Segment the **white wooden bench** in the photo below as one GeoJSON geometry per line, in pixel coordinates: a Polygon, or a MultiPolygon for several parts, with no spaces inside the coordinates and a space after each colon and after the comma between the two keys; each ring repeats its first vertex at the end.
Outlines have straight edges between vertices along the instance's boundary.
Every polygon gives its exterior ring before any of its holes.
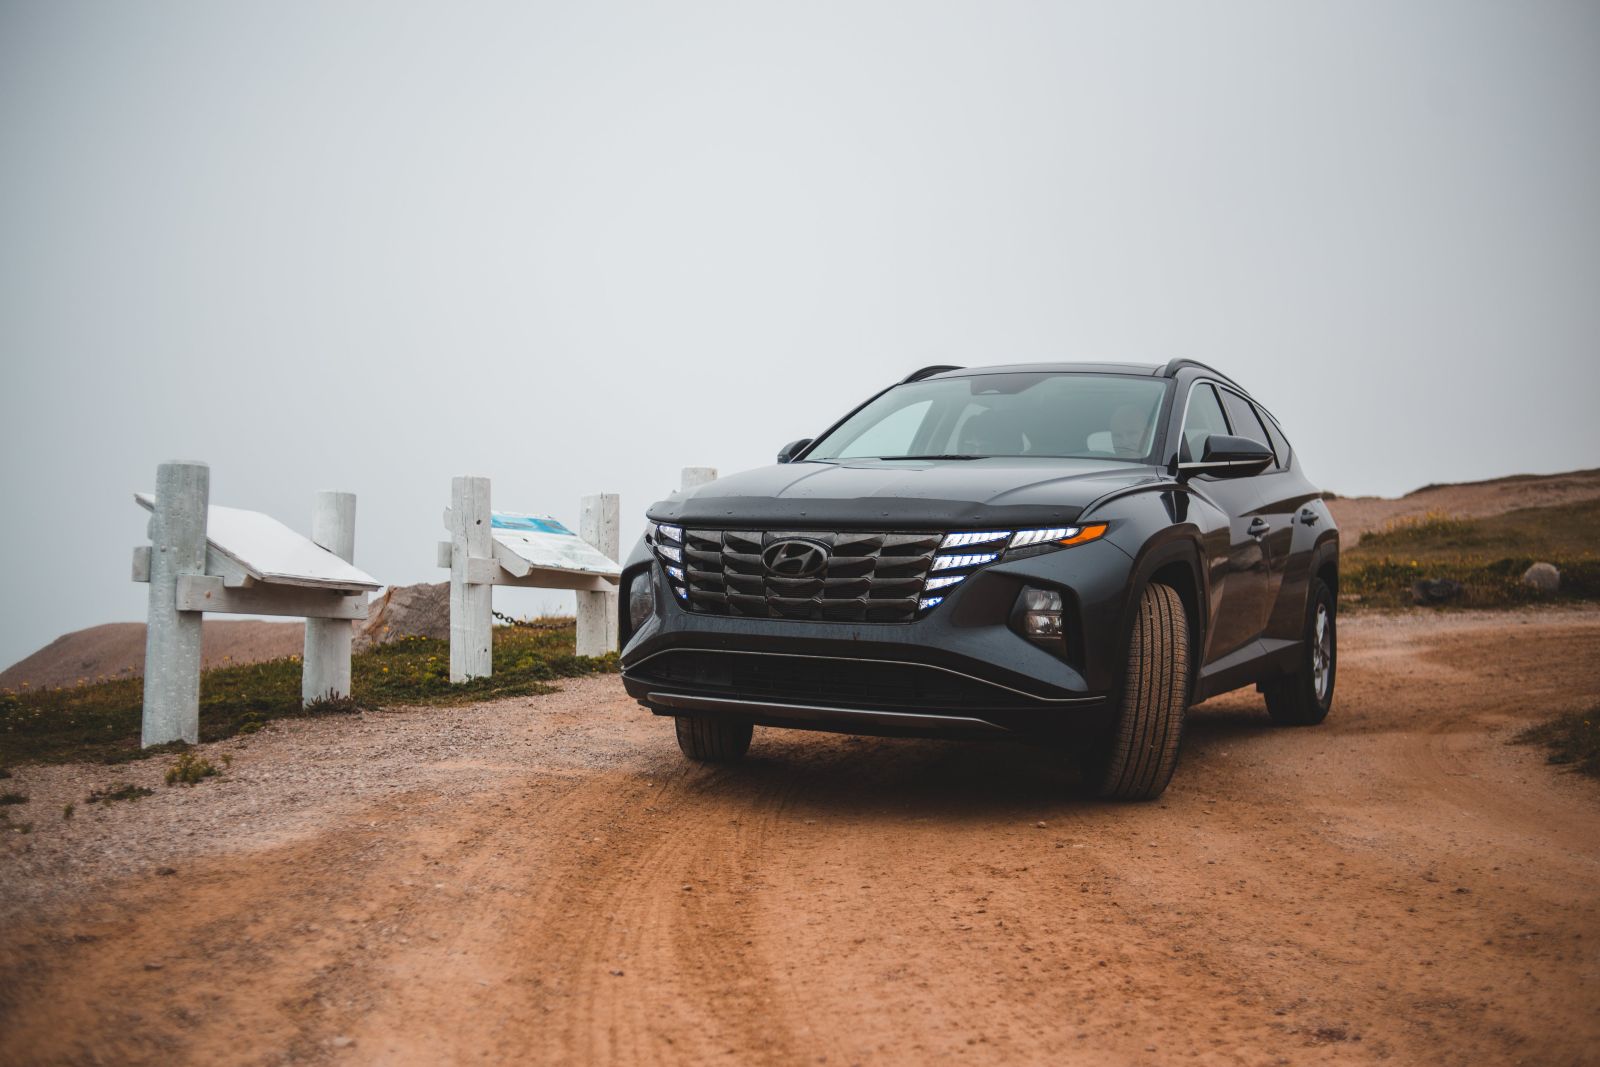
{"type": "Polygon", "coordinates": [[[198,707],[203,612],[295,616],[307,619],[302,684],[302,699],[349,696],[352,621],[367,618],[367,596],[382,584],[353,564],[355,496],[347,493],[318,493],[310,539],[261,512],[209,505],[209,468],[203,463],[174,462],[159,466],[155,494],[137,493],[134,500],[151,512],[148,545],[134,550],[133,579],[150,584],[141,743],[146,746],[179,740],[195,743],[199,738],[198,707]]]}
{"type": "Polygon", "coordinates": [[[497,585],[576,590],[578,594],[577,655],[598,656],[615,649],[617,629],[618,543],[619,496],[610,493],[582,498],[581,537],[547,516],[491,511],[489,478],[456,477],[452,483],[452,504],[444,512],[444,524],[452,539],[438,544],[437,564],[450,569],[450,678],[453,683],[492,675],[492,589],[497,585]]]}

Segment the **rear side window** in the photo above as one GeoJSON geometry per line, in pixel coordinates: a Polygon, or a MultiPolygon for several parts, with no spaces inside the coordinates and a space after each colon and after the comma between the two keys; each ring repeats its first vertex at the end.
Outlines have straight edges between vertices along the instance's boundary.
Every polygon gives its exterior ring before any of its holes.
{"type": "Polygon", "coordinates": [[[1223,402],[1234,436],[1247,438],[1270,447],[1270,438],[1251,404],[1241,396],[1228,390],[1222,390],[1223,402]]]}
{"type": "Polygon", "coordinates": [[[1235,435],[1251,439],[1268,446],[1274,451],[1276,462],[1273,469],[1279,470],[1287,469],[1288,451],[1280,433],[1275,436],[1269,420],[1254,404],[1237,394],[1223,388],[1221,392],[1224,406],[1235,435]]]}
{"type": "Polygon", "coordinates": [[[1191,389],[1183,429],[1180,462],[1197,462],[1203,458],[1206,438],[1212,435],[1226,435],[1229,431],[1214,389],[1209,383],[1198,383],[1191,389]]]}
{"type": "Polygon", "coordinates": [[[1257,412],[1271,439],[1271,443],[1277,458],[1279,470],[1287,470],[1290,464],[1291,448],[1273,418],[1258,407],[1257,412]]]}

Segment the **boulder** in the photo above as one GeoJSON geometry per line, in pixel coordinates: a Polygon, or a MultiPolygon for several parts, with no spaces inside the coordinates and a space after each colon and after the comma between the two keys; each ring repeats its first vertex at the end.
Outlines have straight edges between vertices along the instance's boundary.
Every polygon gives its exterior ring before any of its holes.
{"type": "Polygon", "coordinates": [[[1412,593],[1414,602],[1421,605],[1442,604],[1457,600],[1463,593],[1465,588],[1461,582],[1451,579],[1422,579],[1413,584],[1412,593]]]}
{"type": "Polygon", "coordinates": [[[1558,568],[1547,562],[1536,562],[1525,571],[1521,578],[1521,584],[1531,588],[1541,595],[1553,595],[1559,590],[1561,577],[1558,568]]]}
{"type": "Polygon", "coordinates": [[[449,583],[435,583],[390,587],[370,605],[368,619],[361,625],[354,639],[354,649],[358,651],[404,637],[416,636],[447,640],[450,636],[449,583]]]}

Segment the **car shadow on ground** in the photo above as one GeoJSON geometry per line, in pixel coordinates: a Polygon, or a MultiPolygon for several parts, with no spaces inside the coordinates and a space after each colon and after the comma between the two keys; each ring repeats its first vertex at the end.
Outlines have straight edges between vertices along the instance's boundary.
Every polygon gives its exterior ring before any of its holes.
{"type": "MultiPolygon", "coordinates": [[[[1116,808],[1087,794],[1074,744],[846,737],[802,731],[761,729],[745,762],[729,766],[697,768],[689,774],[697,792],[756,806],[779,791],[784,806],[811,815],[834,817],[905,816],[912,813],[952,818],[1010,816],[1040,818],[1051,812],[1116,808]]],[[[1228,707],[1193,711],[1186,723],[1179,777],[1239,744],[1268,742],[1276,729],[1262,709],[1228,707]]]]}

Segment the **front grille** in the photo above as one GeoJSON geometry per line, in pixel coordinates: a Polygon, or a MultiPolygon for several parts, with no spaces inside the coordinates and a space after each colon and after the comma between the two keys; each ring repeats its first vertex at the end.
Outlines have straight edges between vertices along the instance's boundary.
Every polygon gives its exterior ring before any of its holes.
{"type": "Polygon", "coordinates": [[[630,671],[630,677],[650,685],[749,700],[893,709],[931,713],[1040,708],[1045,703],[1010,689],[989,685],[971,677],[915,664],[847,659],[818,659],[771,654],[734,653],[700,650],[673,650],[656,655],[630,671]]]}
{"type": "Polygon", "coordinates": [[[683,567],[686,578],[686,608],[699,613],[727,616],[826,621],[904,623],[916,618],[924,580],[943,537],[942,533],[802,532],[684,529],[683,534],[683,567]],[[827,548],[827,560],[819,572],[805,577],[786,577],[771,572],[763,561],[763,551],[774,542],[794,537],[815,542],[827,548]]]}

